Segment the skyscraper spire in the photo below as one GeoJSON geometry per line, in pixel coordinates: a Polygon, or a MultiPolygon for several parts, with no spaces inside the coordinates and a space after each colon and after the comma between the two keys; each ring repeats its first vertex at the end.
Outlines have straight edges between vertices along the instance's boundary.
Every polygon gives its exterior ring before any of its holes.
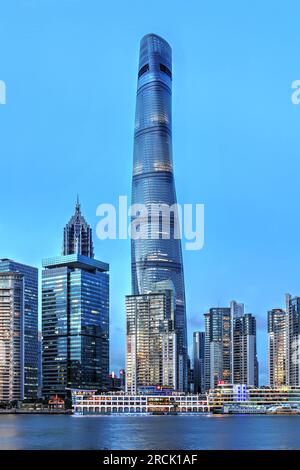
{"type": "Polygon", "coordinates": [[[62,255],[77,254],[83,255],[92,258],[94,257],[94,253],[92,237],[92,230],[81,213],[81,206],[79,200],[79,195],[77,194],[75,209],[75,213],[67,224],[64,229],[64,235],[62,255]]]}
{"type": "Polygon", "coordinates": [[[76,207],[76,213],[80,213],[80,204],[79,199],[79,195],[77,192],[76,207]]]}

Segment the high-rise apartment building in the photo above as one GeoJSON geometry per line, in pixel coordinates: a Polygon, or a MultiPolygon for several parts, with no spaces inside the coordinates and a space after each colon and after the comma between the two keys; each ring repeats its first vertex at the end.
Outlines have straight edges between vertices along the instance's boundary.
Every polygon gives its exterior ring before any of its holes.
{"type": "Polygon", "coordinates": [[[177,350],[176,352],[177,340],[174,325],[174,294],[173,289],[158,290],[159,291],[141,295],[130,295],[126,296],[126,318],[127,322],[126,339],[126,390],[130,393],[134,393],[138,391],[140,387],[157,385],[160,386],[166,386],[176,389],[177,360],[177,350]]]}
{"type": "Polygon", "coordinates": [[[194,393],[204,393],[205,389],[205,382],[204,384],[205,376],[204,370],[205,358],[205,333],[203,332],[197,331],[193,333],[193,373],[194,385],[193,389],[194,393]]]}
{"type": "Polygon", "coordinates": [[[209,368],[209,388],[215,388],[220,383],[231,383],[231,340],[230,317],[230,308],[216,307],[218,308],[211,308],[206,316],[206,324],[205,339],[206,337],[209,345],[208,357],[205,358],[210,362],[205,366],[209,368]]]}
{"type": "Polygon", "coordinates": [[[233,354],[233,364],[231,382],[234,384],[243,384],[251,386],[258,386],[258,365],[256,345],[256,319],[252,314],[248,313],[234,319],[232,344],[233,354]]]}
{"type": "Polygon", "coordinates": [[[283,309],[278,308],[268,311],[268,347],[269,369],[269,385],[272,387],[276,387],[286,385],[287,381],[286,372],[287,340],[287,314],[283,309]]]}
{"type": "Polygon", "coordinates": [[[15,272],[0,272],[0,401],[9,402],[17,400],[23,400],[24,396],[24,314],[25,309],[24,300],[24,288],[25,290],[24,276],[15,272]]]}
{"type": "Polygon", "coordinates": [[[22,275],[24,280],[24,398],[29,399],[36,399],[38,392],[38,269],[34,267],[23,264],[10,259],[5,258],[0,260],[0,273],[14,272],[22,275]]]}
{"type": "Polygon", "coordinates": [[[256,321],[253,315],[244,313],[244,305],[235,301],[232,301],[229,308],[225,307],[212,308],[204,315],[205,319],[205,328],[204,351],[205,360],[204,369],[204,388],[206,391],[217,386],[218,383],[226,383],[251,385],[258,386],[258,365],[256,345],[256,321]]]}
{"type": "Polygon", "coordinates": [[[176,379],[176,389],[181,390],[187,390],[187,361],[188,357],[184,281],[181,247],[181,242],[178,236],[176,198],[172,156],[172,118],[171,111],[172,89],[172,54],[170,45],[162,38],[153,34],[149,34],[141,39],[138,76],[134,144],[132,192],[132,204],[143,204],[147,209],[149,216],[153,204],[174,209],[170,213],[169,232],[164,229],[164,224],[161,214],[150,222],[148,217],[138,213],[132,215],[133,224],[141,234],[147,233],[150,237],[133,237],[131,244],[132,270],[132,294],[137,297],[155,291],[155,284],[160,281],[168,280],[172,281],[175,287],[175,302],[174,319],[177,338],[176,379]]]}
{"type": "Polygon", "coordinates": [[[258,386],[258,365],[256,343],[256,319],[251,313],[244,314],[244,304],[233,301],[230,303],[231,315],[231,382],[234,384],[243,384],[247,385],[258,386]]]}
{"type": "Polygon", "coordinates": [[[293,297],[289,294],[286,294],[286,303],[287,323],[286,336],[287,346],[286,365],[287,381],[287,385],[296,386],[300,386],[300,352],[300,297],[293,297]]]}

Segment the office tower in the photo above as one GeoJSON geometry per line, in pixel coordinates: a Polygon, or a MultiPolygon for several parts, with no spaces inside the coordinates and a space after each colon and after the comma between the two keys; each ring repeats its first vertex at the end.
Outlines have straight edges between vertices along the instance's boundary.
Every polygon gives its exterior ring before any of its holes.
{"type": "Polygon", "coordinates": [[[0,260],[0,272],[13,272],[20,273],[24,279],[24,398],[29,399],[36,399],[38,391],[38,269],[24,264],[22,264],[10,259],[5,258],[0,260]]]}
{"type": "Polygon", "coordinates": [[[0,401],[4,401],[8,402],[18,400],[23,400],[24,396],[24,313],[25,309],[24,302],[24,276],[15,272],[0,272],[0,401]]]}
{"type": "Polygon", "coordinates": [[[67,394],[66,388],[104,388],[107,384],[109,369],[109,278],[108,274],[109,266],[105,263],[77,254],[63,256],[43,260],[42,285],[42,323],[43,345],[43,395],[48,396],[55,394],[62,396],[67,394]]]}
{"type": "Polygon", "coordinates": [[[126,378],[125,380],[126,374],[125,369],[121,369],[120,372],[120,386],[122,390],[125,390],[126,378]]]}
{"type": "Polygon", "coordinates": [[[248,313],[233,318],[233,336],[232,340],[233,360],[232,375],[231,380],[233,384],[243,384],[251,386],[258,386],[258,367],[256,343],[256,319],[252,314],[248,313]]]}
{"type": "Polygon", "coordinates": [[[194,382],[194,393],[204,393],[205,389],[204,378],[205,350],[205,333],[203,332],[197,331],[193,333],[193,360],[194,382]]]}
{"type": "Polygon", "coordinates": [[[42,398],[42,384],[43,380],[42,367],[42,333],[40,330],[38,333],[38,398],[42,398]]]}
{"type": "MultiPolygon", "coordinates": [[[[172,150],[171,98],[172,82],[172,57],[171,48],[165,40],[152,33],[141,39],[138,77],[134,142],[133,174],[132,187],[132,204],[145,204],[149,215],[151,211],[152,204],[158,205],[162,208],[173,206],[176,202],[175,186],[173,173],[172,150]]],[[[160,215],[150,223],[148,217],[138,212],[132,215],[132,225],[143,236],[139,238],[133,237],[131,244],[132,268],[132,295],[142,295],[154,290],[154,283],[163,280],[171,280],[175,287],[175,327],[178,343],[177,368],[177,389],[182,390],[187,390],[187,341],[184,280],[181,247],[181,242],[178,238],[177,209],[170,212],[169,234],[165,229],[167,217],[160,215]],[[143,235],[148,233],[149,239],[143,235]]]]}
{"type": "Polygon", "coordinates": [[[108,389],[111,390],[121,390],[121,378],[117,376],[117,374],[113,371],[109,374],[108,381],[109,382],[108,389]]]}
{"type": "Polygon", "coordinates": [[[161,385],[176,388],[176,376],[177,372],[176,361],[177,356],[176,345],[176,335],[174,327],[174,293],[172,289],[167,289],[141,295],[130,295],[126,296],[126,317],[127,321],[126,342],[126,390],[130,393],[134,393],[138,391],[140,387],[161,385]]]}
{"type": "Polygon", "coordinates": [[[238,376],[240,371],[241,365],[241,356],[239,336],[240,335],[239,331],[234,331],[235,324],[235,320],[243,316],[244,314],[244,303],[239,303],[234,300],[230,302],[231,318],[231,339],[232,343],[231,352],[231,373],[232,383],[242,383],[238,381],[238,376]]]}
{"type": "Polygon", "coordinates": [[[276,387],[286,385],[286,363],[287,343],[286,339],[287,325],[287,315],[285,311],[279,308],[268,311],[268,343],[269,365],[269,385],[272,387],[276,387]]]}
{"type": "Polygon", "coordinates": [[[210,320],[211,316],[209,312],[208,312],[204,314],[205,324],[205,335],[204,333],[205,341],[205,348],[204,375],[204,387],[205,391],[209,391],[210,389],[210,320]]]}
{"type": "Polygon", "coordinates": [[[192,368],[190,368],[189,373],[189,384],[188,391],[192,393],[194,393],[194,369],[192,368]]]}
{"type": "Polygon", "coordinates": [[[286,294],[287,329],[286,331],[287,337],[287,357],[286,355],[287,365],[286,371],[287,373],[287,385],[294,386],[300,386],[300,362],[299,358],[300,336],[300,297],[293,297],[289,294],[286,294]]]}
{"type": "Polygon", "coordinates": [[[112,390],[120,391],[120,390],[124,391],[125,389],[125,370],[123,369],[121,369],[119,373],[119,378],[117,375],[114,371],[111,372],[108,377],[108,390],[114,391],[112,390]]]}
{"type": "Polygon", "coordinates": [[[81,213],[81,208],[78,197],[77,202],[75,208],[75,213],[67,224],[64,229],[64,234],[62,255],[64,256],[72,254],[79,254],[84,256],[94,258],[94,253],[92,237],[92,230],[81,213]]]}
{"type": "Polygon", "coordinates": [[[187,391],[192,393],[194,385],[193,380],[193,371],[190,358],[188,354],[187,361],[187,368],[188,382],[188,386],[187,391]]]}

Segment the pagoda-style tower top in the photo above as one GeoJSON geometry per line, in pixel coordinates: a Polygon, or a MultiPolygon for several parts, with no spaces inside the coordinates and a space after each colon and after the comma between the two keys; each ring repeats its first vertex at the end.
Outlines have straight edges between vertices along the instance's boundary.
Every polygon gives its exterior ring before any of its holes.
{"type": "Polygon", "coordinates": [[[64,229],[64,237],[63,244],[62,255],[79,254],[92,258],[94,257],[94,251],[92,237],[92,230],[81,213],[81,207],[78,195],[75,207],[75,213],[67,224],[64,229]]]}

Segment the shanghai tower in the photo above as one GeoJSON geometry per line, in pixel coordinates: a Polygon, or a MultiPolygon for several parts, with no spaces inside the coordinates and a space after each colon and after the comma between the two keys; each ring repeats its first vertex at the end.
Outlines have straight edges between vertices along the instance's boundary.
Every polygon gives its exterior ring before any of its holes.
{"type": "MultiPolygon", "coordinates": [[[[152,205],[172,207],[176,202],[176,193],[173,173],[172,144],[172,53],[170,45],[162,38],[154,34],[148,34],[141,39],[140,49],[137,90],[134,142],[133,175],[132,184],[132,204],[142,204],[151,210],[152,205]]],[[[138,212],[136,216],[149,236],[131,240],[132,286],[133,296],[157,291],[157,286],[166,281],[173,285],[175,298],[174,315],[177,340],[177,389],[187,391],[187,339],[184,281],[181,247],[181,241],[175,233],[176,212],[170,214],[170,229],[168,237],[164,236],[161,218],[157,225],[157,229],[153,237],[153,227],[150,227],[149,217],[141,217],[138,212]]]]}

